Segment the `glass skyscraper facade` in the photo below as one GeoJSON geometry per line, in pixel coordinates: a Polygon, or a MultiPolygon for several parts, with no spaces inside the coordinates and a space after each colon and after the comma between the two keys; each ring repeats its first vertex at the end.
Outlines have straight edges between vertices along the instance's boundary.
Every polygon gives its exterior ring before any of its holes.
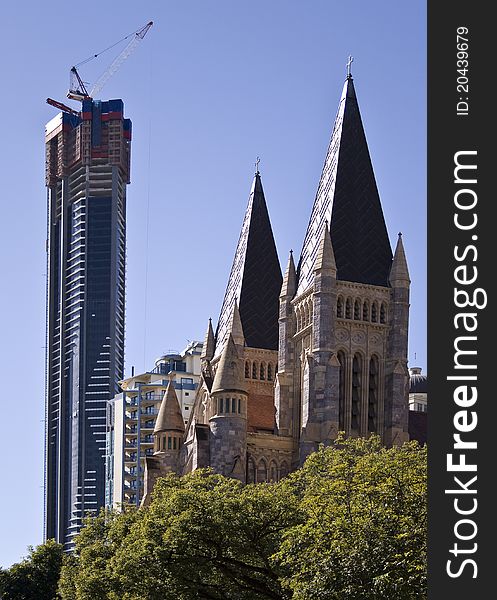
{"type": "Polygon", "coordinates": [[[46,125],[46,174],[48,217],[47,256],[48,269],[47,300],[46,422],[45,475],[45,539],[54,538],[69,549],[85,515],[96,513],[105,502],[106,405],[116,393],[124,372],[125,244],[126,186],[129,182],[131,122],[123,116],[124,108],[121,100],[101,101],[85,100],[79,115],[60,113],[46,125]]]}

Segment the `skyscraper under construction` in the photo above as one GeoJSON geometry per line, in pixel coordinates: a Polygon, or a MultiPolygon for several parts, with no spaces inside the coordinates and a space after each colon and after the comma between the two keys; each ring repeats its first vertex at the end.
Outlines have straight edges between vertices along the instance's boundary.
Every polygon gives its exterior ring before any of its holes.
{"type": "Polygon", "coordinates": [[[84,516],[98,510],[105,501],[106,402],[117,392],[117,382],[123,378],[124,352],[126,186],[130,180],[131,121],[124,118],[123,100],[100,101],[87,99],[82,102],[82,111],[62,111],[46,125],[46,178],[48,215],[47,248],[48,281],[47,286],[46,415],[45,484],[45,538],[54,538],[69,549],[84,516]]]}

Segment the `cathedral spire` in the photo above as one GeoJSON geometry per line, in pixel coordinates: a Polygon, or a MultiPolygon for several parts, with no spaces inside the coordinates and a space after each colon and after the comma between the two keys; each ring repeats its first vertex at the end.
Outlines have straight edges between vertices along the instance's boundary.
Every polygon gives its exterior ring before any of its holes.
{"type": "Polygon", "coordinates": [[[399,231],[397,244],[391,267],[389,280],[392,287],[409,287],[410,283],[410,278],[404,249],[402,239],[402,235],[399,231]]]}
{"type": "Polygon", "coordinates": [[[257,165],[242,228],[230,274],[216,332],[216,345],[215,356],[219,356],[227,342],[231,326],[235,301],[238,301],[238,307],[243,334],[247,346],[257,348],[278,349],[278,327],[279,295],[281,288],[282,276],[259,171],[257,165]]]}
{"type": "Polygon", "coordinates": [[[295,294],[296,288],[296,272],[295,265],[293,257],[293,252],[294,251],[290,250],[289,258],[286,270],[283,278],[283,282],[280,294],[280,298],[288,297],[292,298],[295,294]]]}
{"type": "Polygon", "coordinates": [[[312,284],[313,269],[325,220],[330,224],[330,234],[336,262],[338,279],[359,283],[387,286],[392,254],[358,104],[352,76],[349,72],[344,85],[331,139],[302,249],[299,266],[298,296],[312,284]]]}
{"type": "Polygon", "coordinates": [[[209,322],[203,346],[202,352],[201,359],[210,361],[213,357],[215,348],[215,341],[211,318],[209,318],[209,322]]]}

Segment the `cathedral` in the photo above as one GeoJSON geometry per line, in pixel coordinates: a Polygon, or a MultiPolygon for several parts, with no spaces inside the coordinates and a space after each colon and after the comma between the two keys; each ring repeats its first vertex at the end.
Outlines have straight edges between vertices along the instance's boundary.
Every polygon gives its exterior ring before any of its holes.
{"type": "Polygon", "coordinates": [[[351,74],[344,85],[324,166],[297,265],[291,251],[282,277],[260,175],[256,171],[216,330],[209,321],[202,356],[202,373],[189,423],[185,426],[172,381],[169,385],[161,404],[154,432],[154,455],[146,458],[144,503],[148,503],[155,480],[169,471],[182,475],[201,467],[211,467],[215,472],[247,482],[277,481],[303,464],[307,456],[322,444],[330,444],[341,431],[352,438],[378,433],[387,447],[408,440],[408,384],[407,353],[410,279],[401,234],[392,253],[351,74]]]}

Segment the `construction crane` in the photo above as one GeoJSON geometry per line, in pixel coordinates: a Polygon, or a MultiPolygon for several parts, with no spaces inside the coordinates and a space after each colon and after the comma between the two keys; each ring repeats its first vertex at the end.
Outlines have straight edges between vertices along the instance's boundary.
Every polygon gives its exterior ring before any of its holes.
{"type": "Polygon", "coordinates": [[[121,65],[133,52],[152,26],[154,22],[150,21],[144,26],[120,40],[108,48],[84,60],[71,68],[70,73],[70,86],[67,98],[81,101],[91,99],[100,92],[110,78],[114,75],[121,65]],[[77,70],[78,67],[92,60],[131,36],[131,39],[124,49],[98,79],[89,92],[88,91],[77,70]]]}
{"type": "MultiPolygon", "coordinates": [[[[121,65],[133,52],[152,26],[154,22],[150,21],[144,26],[98,53],[91,56],[71,68],[70,73],[70,86],[67,98],[81,101],[86,100],[91,100],[96,94],[100,92],[109,79],[114,75],[121,65]],[[122,42],[131,37],[131,39],[122,52],[115,58],[111,64],[98,79],[89,92],[85,84],[78,73],[77,68],[89,62],[122,42]]],[[[46,102],[51,105],[67,113],[79,116],[79,112],[58,101],[47,97],[46,102]]]]}
{"type": "Polygon", "coordinates": [[[80,113],[77,111],[60,102],[57,101],[47,97],[46,101],[47,103],[64,112],[77,116],[79,116],[80,113]]]}

